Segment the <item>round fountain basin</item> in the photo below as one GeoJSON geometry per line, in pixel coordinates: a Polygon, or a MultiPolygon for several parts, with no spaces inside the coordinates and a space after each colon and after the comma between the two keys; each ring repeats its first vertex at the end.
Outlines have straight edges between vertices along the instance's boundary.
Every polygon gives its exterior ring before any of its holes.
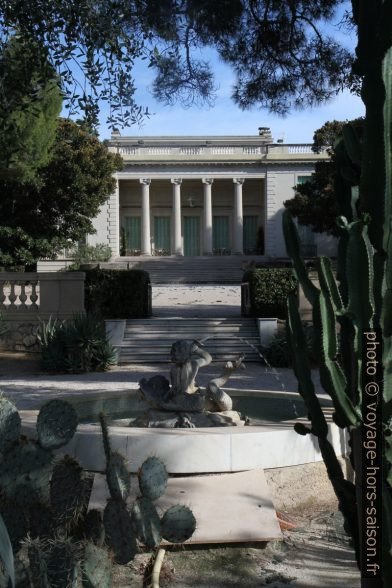
{"type": "MultiPolygon", "coordinates": [[[[105,470],[105,459],[98,416],[101,411],[107,413],[112,449],[121,453],[129,460],[129,469],[135,473],[148,456],[157,456],[163,460],[169,473],[184,474],[244,471],[249,469],[282,467],[314,462],[322,460],[317,440],[313,435],[300,436],[294,431],[293,426],[296,421],[306,422],[306,410],[302,400],[297,393],[270,391],[235,390],[226,388],[233,400],[234,409],[250,418],[250,426],[230,426],[189,429],[144,428],[123,425],[145,411],[145,405],[139,402],[136,389],[128,392],[96,394],[82,400],[71,396],[66,398],[76,407],[80,420],[76,434],[69,444],[58,451],[75,457],[86,470],[101,472],[105,470]]],[[[338,456],[347,453],[347,441],[344,431],[336,426],[333,422],[329,422],[329,436],[338,456]]],[[[35,425],[38,411],[21,411],[23,432],[31,436],[35,436],[35,425]]],[[[324,399],[325,411],[329,412],[328,400],[324,399]]]]}

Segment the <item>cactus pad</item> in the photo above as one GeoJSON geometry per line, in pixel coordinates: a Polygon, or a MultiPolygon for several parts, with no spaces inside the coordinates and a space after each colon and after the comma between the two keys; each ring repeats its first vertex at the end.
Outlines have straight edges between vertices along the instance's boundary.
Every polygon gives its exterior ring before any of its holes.
{"type": "Polygon", "coordinates": [[[104,511],[103,520],[105,529],[107,545],[113,550],[116,562],[123,565],[127,563],[133,558],[137,551],[136,538],[131,518],[126,506],[125,502],[121,500],[109,499],[104,511]]]}
{"type": "Polygon", "coordinates": [[[100,547],[102,547],[104,543],[105,537],[105,531],[102,519],[101,514],[98,510],[92,509],[86,515],[84,521],[84,535],[87,540],[91,542],[100,547]]]}
{"type": "Polygon", "coordinates": [[[48,542],[47,565],[47,573],[49,582],[51,588],[76,588],[77,584],[78,566],[79,553],[78,546],[69,539],[64,539],[60,538],[48,542]]]}
{"type": "Polygon", "coordinates": [[[51,506],[56,517],[62,523],[75,523],[79,519],[87,505],[88,501],[88,485],[82,468],[76,460],[66,455],[54,465],[52,478],[50,484],[50,498],[51,506]]]}
{"type": "Polygon", "coordinates": [[[21,541],[26,537],[28,530],[28,522],[22,509],[13,503],[2,500],[0,503],[0,513],[7,529],[12,546],[14,554],[17,553],[21,546],[21,541]]]}
{"type": "Polygon", "coordinates": [[[189,539],[193,534],[196,528],[196,521],[192,512],[188,507],[180,505],[176,505],[167,510],[161,520],[162,537],[168,541],[174,543],[182,543],[189,539]]]}
{"type": "Polygon", "coordinates": [[[0,396],[0,453],[4,453],[20,436],[21,430],[21,419],[15,405],[3,396],[0,396]]]}
{"type": "Polygon", "coordinates": [[[46,403],[40,410],[37,420],[37,429],[39,442],[41,446],[47,449],[56,449],[68,443],[73,436],[76,430],[78,422],[77,413],[71,404],[63,400],[55,399],[46,403]]]}
{"type": "Polygon", "coordinates": [[[132,511],[132,519],[135,525],[136,531],[139,539],[144,545],[150,549],[152,549],[159,545],[162,539],[161,532],[161,525],[159,516],[152,502],[148,498],[140,497],[135,502],[132,511]]]}
{"type": "Polygon", "coordinates": [[[45,502],[49,497],[49,484],[52,473],[52,454],[34,441],[27,440],[22,438],[20,442],[10,448],[4,456],[3,460],[0,464],[0,486],[6,499],[11,500],[24,507],[40,502],[45,502]]]}
{"type": "Polygon", "coordinates": [[[117,499],[126,499],[129,495],[131,484],[131,475],[126,466],[126,460],[122,455],[116,452],[110,452],[106,470],[106,475],[108,487],[112,498],[117,499]]]}
{"type": "Polygon", "coordinates": [[[47,543],[38,538],[36,539],[26,541],[28,555],[32,582],[34,588],[50,588],[47,573],[47,543]]]}
{"type": "Polygon", "coordinates": [[[155,500],[164,494],[167,484],[168,474],[164,465],[157,457],[149,457],[142,465],[138,474],[140,491],[145,498],[149,498],[151,500],[155,500]]]}
{"type": "Polygon", "coordinates": [[[83,588],[112,588],[112,563],[107,550],[90,542],[85,545],[82,569],[82,582],[83,588]]]}

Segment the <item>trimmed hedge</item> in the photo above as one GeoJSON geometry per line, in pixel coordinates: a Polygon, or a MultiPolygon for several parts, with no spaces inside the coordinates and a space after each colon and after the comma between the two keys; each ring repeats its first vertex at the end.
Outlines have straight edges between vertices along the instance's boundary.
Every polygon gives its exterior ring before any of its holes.
{"type": "Polygon", "coordinates": [[[286,268],[255,268],[244,273],[243,282],[248,282],[250,289],[250,310],[251,316],[262,318],[273,318],[286,319],[286,300],[288,293],[297,289],[297,282],[292,269],[286,268]]]}
{"type": "Polygon", "coordinates": [[[148,273],[142,270],[123,270],[94,268],[86,271],[85,290],[85,308],[87,312],[93,312],[98,313],[103,319],[120,319],[143,318],[149,316],[149,287],[150,281],[148,273]]]}

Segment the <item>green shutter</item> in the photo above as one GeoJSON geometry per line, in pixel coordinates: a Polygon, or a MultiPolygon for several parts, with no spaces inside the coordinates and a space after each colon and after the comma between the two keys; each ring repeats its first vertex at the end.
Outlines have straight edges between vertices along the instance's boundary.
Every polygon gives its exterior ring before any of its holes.
{"type": "Polygon", "coordinates": [[[245,255],[246,253],[251,254],[256,253],[257,246],[258,230],[258,215],[244,215],[243,220],[243,248],[245,255]]]}
{"type": "Polygon", "coordinates": [[[170,225],[170,217],[166,216],[160,217],[154,217],[154,248],[162,254],[170,255],[171,250],[170,225]]]}
{"type": "Polygon", "coordinates": [[[298,176],[297,181],[297,185],[301,185],[306,183],[310,181],[311,177],[312,176],[298,176]]]}
{"type": "Polygon", "coordinates": [[[220,250],[229,248],[229,216],[213,216],[213,247],[214,251],[219,253],[220,250]]]}
{"type": "Polygon", "coordinates": [[[127,245],[127,249],[133,251],[141,251],[141,217],[127,216],[124,219],[124,226],[126,238],[127,245]]]}
{"type": "Polygon", "coordinates": [[[196,216],[184,216],[184,256],[196,256],[200,255],[200,218],[196,216]]]}

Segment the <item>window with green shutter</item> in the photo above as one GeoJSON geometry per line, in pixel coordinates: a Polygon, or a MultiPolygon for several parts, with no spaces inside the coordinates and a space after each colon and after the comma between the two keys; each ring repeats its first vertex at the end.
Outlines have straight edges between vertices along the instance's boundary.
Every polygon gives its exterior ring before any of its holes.
{"type": "Polygon", "coordinates": [[[221,254],[225,250],[229,250],[229,216],[214,216],[213,219],[212,233],[213,235],[213,251],[217,254],[221,254]]]}
{"type": "Polygon", "coordinates": [[[255,254],[257,249],[258,227],[258,215],[244,215],[243,220],[243,249],[245,254],[255,254]]]}
{"type": "Polygon", "coordinates": [[[136,216],[126,216],[124,219],[124,225],[125,235],[127,247],[128,254],[133,254],[141,251],[141,218],[136,216]]]}
{"type": "Polygon", "coordinates": [[[154,219],[154,244],[155,254],[162,255],[170,255],[171,249],[171,239],[170,226],[171,220],[169,216],[155,216],[154,219]]]}

